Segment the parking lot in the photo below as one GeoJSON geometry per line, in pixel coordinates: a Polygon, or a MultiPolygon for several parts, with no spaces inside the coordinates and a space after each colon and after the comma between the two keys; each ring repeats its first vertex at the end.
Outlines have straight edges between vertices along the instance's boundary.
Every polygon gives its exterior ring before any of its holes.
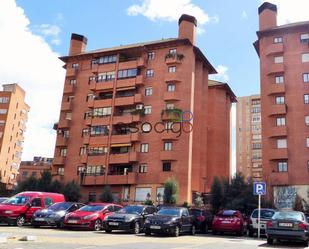
{"type": "Polygon", "coordinates": [[[268,246],[264,237],[260,240],[245,237],[225,236],[202,235],[188,236],[184,235],[176,238],[172,237],[163,237],[155,236],[147,237],[143,234],[136,235],[126,234],[120,232],[111,234],[107,234],[103,231],[99,232],[62,230],[49,228],[43,228],[37,229],[29,227],[25,227],[21,228],[9,226],[0,226],[0,236],[8,238],[6,243],[0,243],[1,249],[60,249],[104,249],[108,248],[127,249],[171,249],[187,249],[192,248],[197,249],[206,248],[210,249],[215,248],[221,249],[232,248],[238,249],[265,248],[304,248],[303,246],[295,244],[280,245],[268,246]],[[28,235],[36,236],[36,241],[19,241],[24,236],[30,236],[28,235]]]}

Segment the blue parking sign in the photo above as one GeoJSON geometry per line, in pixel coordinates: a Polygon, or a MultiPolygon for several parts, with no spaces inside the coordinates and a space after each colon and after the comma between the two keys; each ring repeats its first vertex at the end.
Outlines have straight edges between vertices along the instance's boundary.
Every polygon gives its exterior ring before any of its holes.
{"type": "Polygon", "coordinates": [[[265,195],[266,193],[266,183],[264,182],[254,182],[253,189],[253,194],[256,195],[265,195]]]}

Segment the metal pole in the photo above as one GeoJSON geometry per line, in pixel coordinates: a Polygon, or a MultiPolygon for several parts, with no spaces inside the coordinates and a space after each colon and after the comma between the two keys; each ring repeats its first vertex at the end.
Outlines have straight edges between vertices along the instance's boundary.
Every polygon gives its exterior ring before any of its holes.
{"type": "Polygon", "coordinates": [[[258,238],[260,238],[260,223],[261,209],[261,194],[259,194],[258,197],[258,238]]]}

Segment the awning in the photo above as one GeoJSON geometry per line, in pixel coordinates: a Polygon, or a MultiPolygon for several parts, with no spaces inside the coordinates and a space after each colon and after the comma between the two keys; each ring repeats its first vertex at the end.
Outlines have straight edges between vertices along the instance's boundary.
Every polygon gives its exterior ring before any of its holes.
{"type": "Polygon", "coordinates": [[[121,144],[111,144],[111,147],[127,147],[133,145],[130,143],[125,143],[121,144]]]}
{"type": "Polygon", "coordinates": [[[130,86],[132,87],[117,88],[117,91],[132,90],[136,89],[136,87],[134,86],[130,86]]]}

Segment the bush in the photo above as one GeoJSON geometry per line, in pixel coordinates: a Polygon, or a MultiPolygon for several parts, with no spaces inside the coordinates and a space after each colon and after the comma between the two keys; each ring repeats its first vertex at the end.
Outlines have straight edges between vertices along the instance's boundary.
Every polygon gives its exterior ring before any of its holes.
{"type": "Polygon", "coordinates": [[[147,199],[144,203],[144,205],[153,205],[153,201],[149,199],[147,199]]]}
{"type": "Polygon", "coordinates": [[[104,186],[103,191],[102,195],[101,193],[99,200],[100,198],[100,201],[108,203],[112,203],[114,200],[112,193],[111,188],[109,185],[105,185],[107,186],[104,186]]]}
{"type": "Polygon", "coordinates": [[[174,178],[170,178],[165,182],[164,187],[164,194],[163,198],[164,204],[176,204],[177,202],[178,197],[179,185],[176,179],[174,178]]]}
{"type": "Polygon", "coordinates": [[[67,183],[64,187],[63,193],[67,201],[71,202],[75,202],[79,201],[80,197],[81,197],[80,190],[80,186],[78,185],[73,181],[67,183]]]}
{"type": "Polygon", "coordinates": [[[221,207],[223,199],[223,195],[222,186],[220,181],[218,177],[214,177],[214,179],[211,188],[211,197],[210,202],[212,206],[213,212],[215,214],[217,214],[221,207]]]}

